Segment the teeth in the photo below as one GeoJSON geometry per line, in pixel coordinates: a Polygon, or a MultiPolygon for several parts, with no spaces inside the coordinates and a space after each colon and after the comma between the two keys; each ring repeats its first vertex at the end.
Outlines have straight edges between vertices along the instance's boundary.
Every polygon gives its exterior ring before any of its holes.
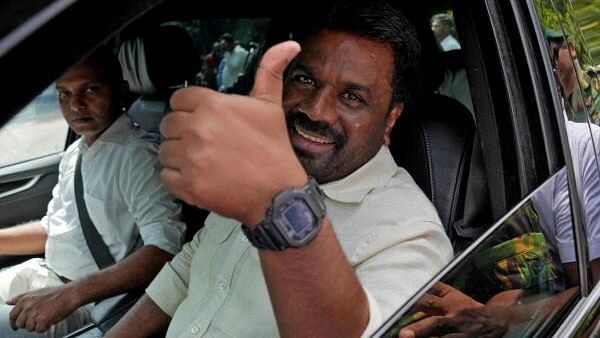
{"type": "Polygon", "coordinates": [[[313,136],[306,133],[302,131],[296,126],[295,129],[301,136],[313,142],[323,144],[329,144],[333,143],[333,142],[327,139],[324,139],[313,136]]]}

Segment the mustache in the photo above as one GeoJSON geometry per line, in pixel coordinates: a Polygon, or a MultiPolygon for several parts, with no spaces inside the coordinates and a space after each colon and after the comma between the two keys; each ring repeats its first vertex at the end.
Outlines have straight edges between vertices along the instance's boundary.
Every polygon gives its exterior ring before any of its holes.
{"type": "Polygon", "coordinates": [[[294,131],[297,126],[302,129],[322,136],[334,142],[335,148],[339,150],[346,142],[347,138],[345,134],[333,129],[329,123],[322,121],[314,121],[305,113],[299,110],[292,110],[286,114],[286,119],[288,130],[294,131]]]}

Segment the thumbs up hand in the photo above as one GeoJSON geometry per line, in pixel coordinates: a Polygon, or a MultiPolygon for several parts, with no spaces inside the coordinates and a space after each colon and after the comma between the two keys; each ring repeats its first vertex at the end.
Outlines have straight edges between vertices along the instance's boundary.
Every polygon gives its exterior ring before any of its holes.
{"type": "Polygon", "coordinates": [[[284,189],[301,186],[307,182],[307,175],[295,155],[289,140],[282,104],[283,74],[287,66],[300,51],[300,47],[296,42],[288,41],[274,46],[267,51],[261,60],[250,96],[223,94],[203,87],[187,87],[174,93],[170,101],[173,111],[164,118],[161,124],[161,132],[166,137],[160,148],[160,160],[163,166],[161,177],[170,192],[190,204],[213,211],[221,215],[236,219],[250,226],[258,224],[264,217],[274,195],[284,189]]]}

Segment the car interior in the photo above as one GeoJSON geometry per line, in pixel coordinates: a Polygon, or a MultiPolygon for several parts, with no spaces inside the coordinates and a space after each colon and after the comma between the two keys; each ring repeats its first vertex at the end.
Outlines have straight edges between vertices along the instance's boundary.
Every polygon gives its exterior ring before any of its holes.
{"type": "MultiPolygon", "coordinates": [[[[438,0],[399,5],[416,27],[422,47],[419,81],[414,84],[412,97],[393,131],[391,149],[396,162],[407,170],[436,207],[445,230],[452,242],[456,259],[382,327],[376,335],[396,338],[399,329],[413,321],[416,311],[411,308],[433,283],[442,281],[481,301],[488,300],[493,294],[510,287],[486,290],[474,289],[463,277],[473,274],[474,261],[488,249],[513,238],[541,232],[531,197],[541,185],[564,165],[557,123],[543,116],[550,114],[542,103],[552,101],[544,94],[527,96],[521,93],[532,90],[534,82],[521,40],[511,36],[523,31],[506,3],[487,7],[482,3],[438,0]],[[431,31],[431,17],[441,12],[454,17],[460,50],[443,51],[431,31]],[[495,20],[505,20],[499,26],[488,13],[496,13],[495,20]]],[[[16,111],[66,69],[101,43],[112,47],[120,62],[132,93],[127,113],[140,128],[159,135],[158,126],[162,117],[169,112],[169,98],[173,91],[184,86],[203,85],[203,56],[211,52],[212,45],[225,32],[234,33],[244,48],[257,48],[254,57],[250,57],[231,93],[247,94],[252,87],[254,71],[260,60],[259,55],[275,42],[294,37],[294,32],[286,27],[292,20],[300,20],[283,5],[245,4],[238,7],[222,4],[210,10],[198,2],[172,1],[140,1],[136,4],[113,4],[124,13],[139,13],[107,20],[89,32],[89,39],[66,50],[67,57],[59,60],[50,55],[48,63],[54,66],[51,71],[33,67],[46,82],[27,84],[21,79],[24,92],[7,104],[7,111],[16,111]]],[[[57,179],[56,165],[60,158],[59,152],[0,167],[0,228],[43,216],[53,186],[57,179]]],[[[104,332],[118,320],[133,299],[118,299],[93,319],[104,332]]],[[[184,219],[188,227],[187,240],[201,227],[208,211],[185,205],[184,219]]],[[[34,44],[47,37],[40,33],[9,57],[18,57],[35,50],[34,44]]],[[[10,266],[28,258],[0,256],[0,268],[10,266]]],[[[551,316],[561,316],[574,300],[570,297],[551,316]]],[[[91,332],[93,325],[70,336],[84,337],[91,332]]],[[[70,130],[65,137],[65,147],[77,138],[70,130]]],[[[551,287],[541,288],[536,284],[537,295],[548,295],[551,287]]],[[[519,327],[523,330],[539,330],[539,323],[519,327]]],[[[70,13],[61,14],[68,18],[78,12],[75,5],[70,13]]],[[[531,261],[546,261],[538,254],[531,261]]],[[[1,121],[8,120],[8,113],[3,113],[1,121]]]]}

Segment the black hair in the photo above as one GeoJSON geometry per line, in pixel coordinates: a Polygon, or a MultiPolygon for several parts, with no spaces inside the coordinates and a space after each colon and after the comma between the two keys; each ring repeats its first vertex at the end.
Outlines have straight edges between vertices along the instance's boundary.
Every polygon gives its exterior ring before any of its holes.
{"type": "Polygon", "coordinates": [[[228,43],[234,43],[234,39],[232,35],[233,34],[228,33],[224,33],[220,38],[219,40],[222,40],[228,43]]]}
{"type": "Polygon", "coordinates": [[[117,57],[108,46],[102,46],[96,50],[82,61],[82,63],[91,63],[100,69],[107,80],[111,88],[118,94],[123,83],[123,77],[121,65],[117,57]]]}
{"type": "Polygon", "coordinates": [[[355,0],[339,1],[327,4],[324,9],[320,9],[320,14],[310,14],[295,16],[300,19],[295,23],[298,28],[294,29],[297,34],[292,37],[301,42],[311,34],[324,29],[347,32],[361,36],[390,45],[394,52],[394,73],[392,77],[392,103],[402,102],[411,104],[410,91],[411,84],[416,84],[416,78],[421,47],[415,29],[402,12],[384,0],[365,1],[355,0]]]}

